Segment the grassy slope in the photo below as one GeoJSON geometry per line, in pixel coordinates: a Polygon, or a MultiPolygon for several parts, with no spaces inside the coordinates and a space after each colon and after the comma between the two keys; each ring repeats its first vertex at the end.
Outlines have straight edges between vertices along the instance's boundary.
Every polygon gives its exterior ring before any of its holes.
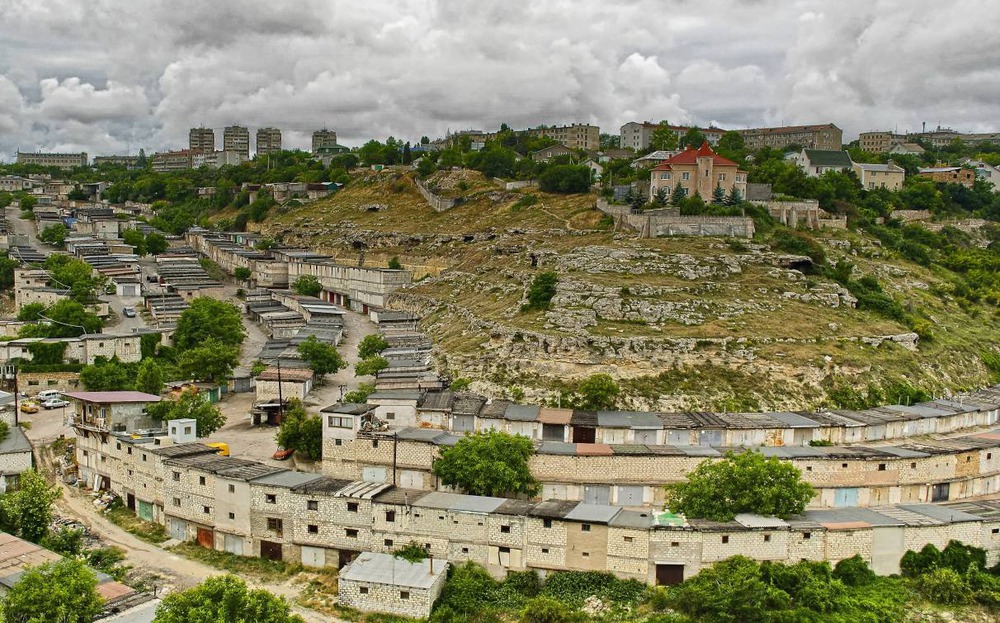
{"type": "Polygon", "coordinates": [[[827,388],[842,383],[857,385],[902,378],[933,392],[983,385],[989,380],[977,354],[997,343],[995,314],[987,307],[965,311],[928,287],[948,280],[947,271],[925,269],[886,254],[867,239],[850,232],[819,232],[818,237],[839,240],[826,249],[832,261],[845,256],[857,265],[856,274],[875,273],[891,293],[933,322],[935,338],[913,353],[890,343],[877,348],[842,339],[903,333],[907,328],[869,313],[790,299],[784,293],[803,294],[828,285],[820,278],[792,281],[766,263],[746,265],[735,275],[721,270],[704,279],[683,279],[678,271],[657,268],[684,261],[717,268],[721,256],[741,256],[720,239],[696,238],[643,239],[601,228],[601,214],[593,209],[594,195],[553,196],[531,190],[540,200],[534,205],[518,209],[515,204],[524,194],[505,191],[474,173],[438,174],[430,180],[467,201],[443,214],[429,209],[410,180],[398,172],[364,173],[336,196],[270,218],[261,229],[283,235],[286,241],[317,247],[354,264],[360,257],[354,242],[361,239],[367,247],[362,258],[367,265],[382,265],[394,255],[419,275],[449,268],[442,276],[418,282],[409,291],[456,307],[440,308],[424,322],[442,352],[440,360],[451,373],[489,381],[494,391],[517,384],[529,389],[552,389],[610,366],[637,406],[671,408],[805,408],[821,403],[827,388]],[[529,253],[537,254],[544,268],[557,270],[564,285],[601,287],[629,301],[672,302],[705,317],[699,324],[604,319],[582,331],[553,328],[543,312],[519,313],[525,287],[535,272],[528,263],[529,253]],[[733,338],[726,346],[702,344],[686,356],[649,362],[621,352],[595,352],[574,361],[575,355],[522,353],[502,365],[484,354],[506,355],[511,346],[473,328],[455,313],[457,307],[507,328],[567,337],[575,333],[600,338],[645,337],[653,340],[733,338]],[[634,257],[595,264],[581,249],[627,250],[634,257]],[[387,207],[376,212],[365,209],[374,203],[387,207]],[[469,188],[463,192],[454,185],[461,179],[469,188]],[[750,345],[736,345],[737,338],[748,338],[750,345]],[[463,236],[479,234],[475,242],[464,241],[463,236]]]}

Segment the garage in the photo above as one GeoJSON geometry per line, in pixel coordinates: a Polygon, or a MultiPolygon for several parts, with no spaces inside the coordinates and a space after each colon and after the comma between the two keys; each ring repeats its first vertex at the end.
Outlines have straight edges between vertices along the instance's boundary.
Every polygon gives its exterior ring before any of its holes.
{"type": "Polygon", "coordinates": [[[185,521],[179,519],[171,518],[168,521],[168,527],[171,538],[180,541],[186,541],[187,537],[186,530],[187,526],[185,521]]]}
{"type": "Polygon", "coordinates": [[[224,534],[223,545],[226,552],[237,555],[243,555],[243,538],[237,535],[224,534]]]}
{"type": "Polygon", "coordinates": [[[282,547],[281,543],[271,542],[272,541],[260,540],[260,557],[274,561],[282,561],[282,547]]]}
{"type": "Polygon", "coordinates": [[[214,549],[214,531],[208,528],[198,527],[197,530],[197,543],[201,546],[210,549],[214,549]]]}
{"type": "Polygon", "coordinates": [[[138,517],[146,521],[153,522],[154,518],[153,506],[151,503],[140,500],[136,500],[136,513],[138,517]]]}
{"type": "Polygon", "coordinates": [[[301,565],[308,567],[322,568],[326,566],[326,550],[323,548],[303,545],[301,548],[301,565]]]}

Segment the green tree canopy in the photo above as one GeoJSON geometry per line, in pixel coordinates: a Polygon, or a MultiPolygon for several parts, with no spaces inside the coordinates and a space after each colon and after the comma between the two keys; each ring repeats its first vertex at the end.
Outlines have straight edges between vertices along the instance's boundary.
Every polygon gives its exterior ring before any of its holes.
{"type": "Polygon", "coordinates": [[[347,366],[333,345],[319,341],[314,335],[310,335],[307,339],[300,343],[297,349],[303,361],[307,362],[316,376],[320,379],[327,374],[332,374],[347,366]]]}
{"type": "Polygon", "coordinates": [[[252,275],[251,270],[246,267],[240,266],[235,268],[233,275],[237,280],[241,281],[245,281],[249,279],[252,275]]]}
{"type": "Polygon", "coordinates": [[[165,236],[156,232],[150,232],[145,239],[146,251],[151,255],[158,255],[166,252],[169,248],[169,244],[165,236]]]}
{"type": "Polygon", "coordinates": [[[785,518],[802,512],[815,493],[813,487],[801,480],[801,472],[788,461],[782,461],[775,457],[766,458],[758,451],[737,452],[729,451],[722,460],[705,460],[689,473],[686,480],[667,485],[667,508],[676,513],[681,513],[690,518],[730,521],[739,513],[748,513],[785,518]]]}
{"type": "Polygon", "coordinates": [[[372,356],[355,364],[355,376],[372,376],[387,368],[389,364],[387,360],[380,356],[372,356]]]}
{"type": "Polygon", "coordinates": [[[198,346],[189,348],[183,351],[178,358],[178,366],[182,374],[186,377],[201,381],[220,382],[228,378],[232,371],[239,363],[239,348],[223,342],[213,336],[198,346]]]}
{"type": "Polygon", "coordinates": [[[706,140],[705,136],[696,126],[688,129],[686,133],[679,139],[679,147],[683,149],[689,147],[696,149],[700,147],[706,140]]]}
{"type": "Polygon", "coordinates": [[[244,340],[246,333],[239,310],[230,303],[199,296],[192,301],[190,307],[182,312],[178,320],[174,336],[174,344],[179,350],[183,351],[200,346],[213,338],[224,345],[239,346],[244,340]]]}
{"type": "Polygon", "coordinates": [[[311,460],[320,460],[322,456],[322,419],[317,415],[309,416],[300,400],[294,399],[289,402],[289,407],[284,413],[281,424],[276,434],[276,442],[282,447],[288,449],[294,449],[311,460]]]}
{"type": "Polygon", "coordinates": [[[304,623],[303,619],[291,611],[291,606],[282,598],[262,589],[249,589],[243,580],[233,575],[211,577],[201,584],[190,589],[168,595],[157,608],[154,623],[304,623]]]}
{"type": "Polygon", "coordinates": [[[103,357],[98,357],[93,364],[85,366],[80,373],[80,381],[88,391],[115,391],[133,389],[135,380],[133,366],[123,363],[116,358],[109,360],[103,357]]]}
{"type": "Polygon", "coordinates": [[[665,120],[660,122],[651,134],[651,146],[653,150],[675,150],[678,146],[678,138],[676,132],[669,127],[669,123],[665,120]]]}
{"type": "Polygon", "coordinates": [[[384,350],[389,347],[388,341],[380,334],[371,334],[364,337],[360,342],[358,346],[358,357],[363,360],[379,354],[384,350]]]}
{"type": "Polygon", "coordinates": [[[147,249],[145,236],[139,229],[127,229],[122,232],[121,236],[124,243],[130,245],[135,248],[135,253],[140,256],[145,256],[147,253],[147,249]]]}
{"type": "Polygon", "coordinates": [[[441,458],[433,463],[433,472],[447,485],[458,487],[473,495],[492,496],[505,496],[521,494],[535,495],[540,487],[529,469],[528,461],[535,450],[530,439],[500,431],[490,430],[465,436],[455,445],[441,449],[441,458]]]}
{"type": "Polygon", "coordinates": [[[567,194],[576,193],[585,193],[589,191],[591,182],[591,169],[585,166],[564,164],[550,166],[538,177],[539,188],[546,192],[567,194]]]}
{"type": "Polygon", "coordinates": [[[551,299],[556,295],[556,286],[558,282],[558,276],[553,272],[543,272],[536,275],[532,283],[529,288],[527,296],[528,302],[525,308],[530,309],[541,310],[548,309],[551,299]]]}
{"type": "Polygon", "coordinates": [[[208,437],[226,423],[225,417],[217,407],[209,402],[202,394],[184,391],[177,400],[163,400],[148,407],[148,414],[155,419],[166,422],[171,420],[189,418],[196,420],[198,437],[208,437]]]}
{"type": "Polygon", "coordinates": [[[0,607],[5,623],[90,623],[100,611],[103,601],[96,591],[97,577],[82,561],[75,558],[65,558],[59,561],[28,569],[6,595],[0,607]]]}
{"type": "Polygon", "coordinates": [[[610,410],[615,409],[620,392],[620,388],[611,376],[606,374],[596,374],[589,377],[579,386],[578,391],[579,397],[578,408],[589,410],[610,410]]]}
{"type": "Polygon", "coordinates": [[[372,383],[360,383],[357,389],[345,394],[343,400],[346,403],[357,403],[362,404],[366,403],[368,396],[375,392],[375,385],[372,383]]]}
{"type": "Polygon", "coordinates": [[[317,277],[310,275],[300,275],[292,284],[293,290],[300,295],[318,297],[323,290],[322,286],[317,277]]]}
{"type": "Polygon", "coordinates": [[[38,543],[46,536],[52,517],[52,504],[60,495],[60,491],[56,485],[49,485],[43,476],[31,469],[20,474],[20,486],[17,490],[8,492],[0,496],[0,509],[3,513],[3,525],[4,529],[34,543],[38,543]]]}
{"type": "Polygon", "coordinates": [[[142,361],[139,366],[137,371],[135,385],[136,390],[154,395],[159,395],[163,388],[164,383],[161,369],[158,363],[152,357],[142,361]]]}
{"type": "Polygon", "coordinates": [[[69,233],[69,229],[61,223],[46,226],[38,235],[38,239],[43,242],[50,244],[57,247],[62,247],[69,233]]]}
{"type": "Polygon", "coordinates": [[[80,303],[71,299],[62,299],[48,308],[42,313],[48,320],[39,318],[37,323],[24,325],[19,332],[20,337],[75,337],[86,333],[91,334],[98,333],[103,325],[103,321],[97,316],[89,311],[80,303]]]}

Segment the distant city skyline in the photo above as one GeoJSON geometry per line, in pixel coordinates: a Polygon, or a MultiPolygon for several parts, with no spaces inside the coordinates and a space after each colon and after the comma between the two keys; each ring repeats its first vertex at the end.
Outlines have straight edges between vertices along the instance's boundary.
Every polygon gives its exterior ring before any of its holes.
{"type": "Polygon", "coordinates": [[[283,148],[310,150],[312,131],[325,127],[337,131],[340,143],[351,147],[390,135],[412,141],[465,129],[494,129],[502,123],[524,128],[540,124],[593,123],[612,135],[627,121],[659,121],[736,128],[834,122],[850,141],[866,130],[919,131],[922,123],[969,132],[996,131],[1000,103],[997,55],[991,36],[1000,22],[1000,3],[975,0],[946,4],[925,0],[828,3],[821,0],[721,0],[661,2],[654,0],[445,3],[429,0],[390,2],[359,7],[312,0],[272,0],[241,3],[238,10],[196,0],[171,3],[51,0],[43,3],[0,4],[0,159],[12,161],[17,150],[118,154],[186,148],[190,127],[213,127],[219,137],[226,126],[280,129],[283,148]],[[100,24],[100,36],[79,24],[100,24]]]}

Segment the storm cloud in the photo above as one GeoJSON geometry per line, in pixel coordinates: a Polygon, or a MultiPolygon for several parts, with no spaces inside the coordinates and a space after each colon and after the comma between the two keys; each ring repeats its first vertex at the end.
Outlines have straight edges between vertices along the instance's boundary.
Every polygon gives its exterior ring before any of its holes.
{"type": "Polygon", "coordinates": [[[410,141],[455,130],[586,122],[611,132],[632,119],[737,127],[835,121],[849,139],[870,128],[919,131],[922,122],[968,131],[995,131],[1000,105],[1000,51],[991,38],[1000,23],[1000,3],[978,0],[944,3],[921,0],[701,0],[558,0],[453,2],[438,0],[352,3],[303,0],[225,2],[134,0],[0,0],[0,158],[10,160],[17,150],[89,151],[92,155],[182,148],[191,126],[278,126],[288,147],[308,147],[312,130],[331,127],[348,146],[391,135],[410,141]]]}

